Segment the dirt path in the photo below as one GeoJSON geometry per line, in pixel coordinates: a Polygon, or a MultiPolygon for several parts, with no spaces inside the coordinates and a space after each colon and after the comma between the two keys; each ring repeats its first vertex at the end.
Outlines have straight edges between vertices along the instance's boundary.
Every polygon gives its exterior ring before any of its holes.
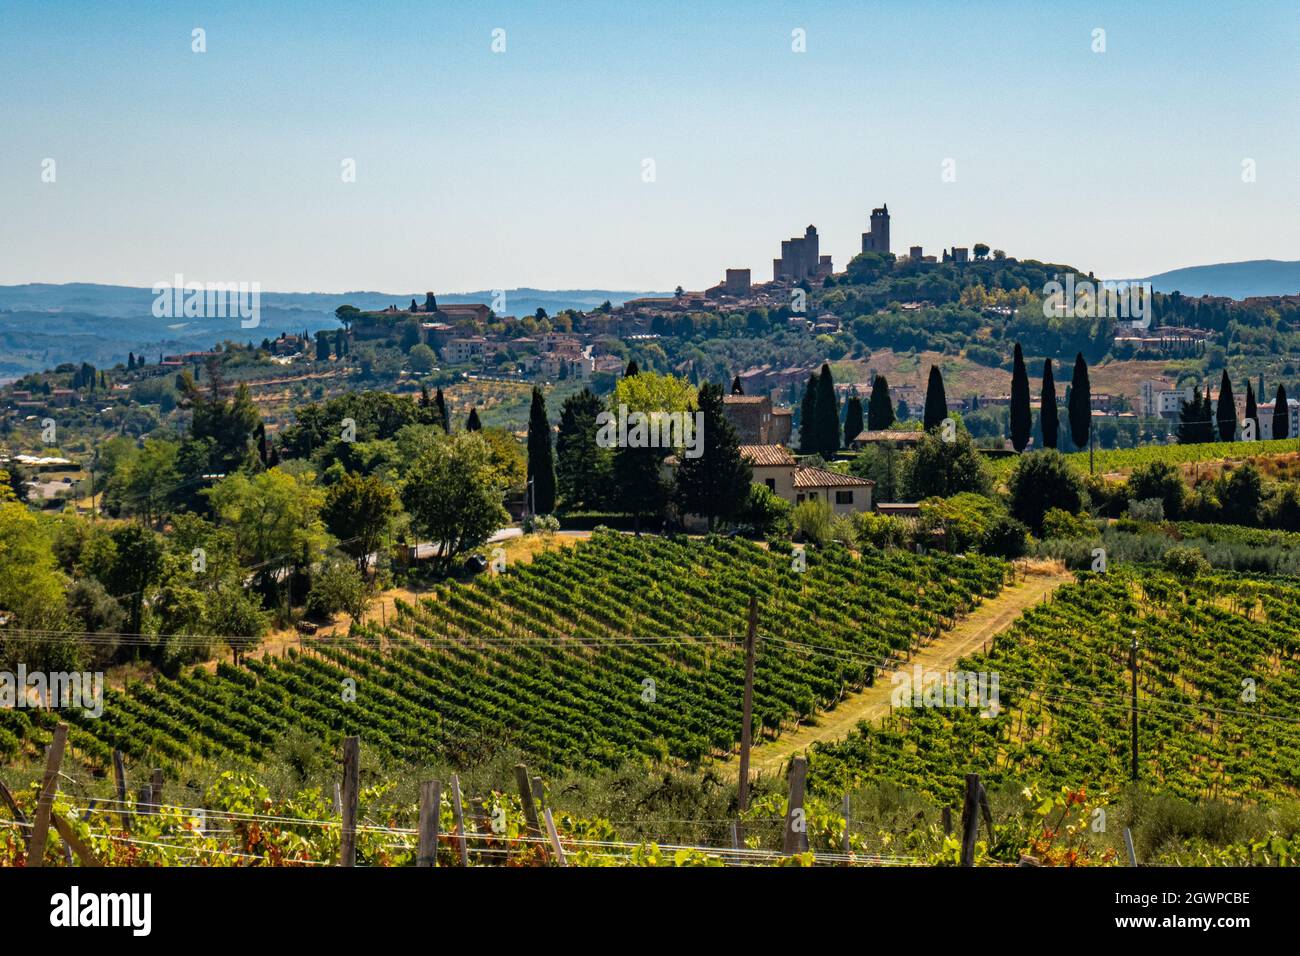
{"type": "MultiPolygon", "coordinates": [[[[908,667],[917,664],[928,670],[948,670],[962,657],[980,649],[995,635],[1009,627],[1024,610],[1041,601],[1059,586],[1073,580],[1073,575],[1059,571],[1048,574],[1030,574],[992,599],[987,600],[953,628],[922,649],[908,661],[908,667]]],[[[876,720],[889,712],[892,685],[887,675],[881,675],[875,685],[845,698],[831,710],[818,714],[814,722],[784,733],[776,741],[758,746],[752,751],[751,764],[754,773],[779,774],[791,756],[805,751],[815,742],[836,740],[848,736],[861,720],[876,720]]],[[[739,759],[733,756],[727,763],[732,764],[739,759]]]]}

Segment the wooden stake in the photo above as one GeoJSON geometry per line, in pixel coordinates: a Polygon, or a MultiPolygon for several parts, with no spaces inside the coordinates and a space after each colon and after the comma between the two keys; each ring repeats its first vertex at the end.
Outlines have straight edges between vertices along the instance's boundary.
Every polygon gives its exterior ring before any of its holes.
{"type": "Polygon", "coordinates": [[[47,750],[47,760],[35,816],[32,827],[30,843],[26,863],[27,868],[43,867],[46,844],[55,795],[58,788],[58,774],[64,752],[68,730],[67,723],[59,723],[55,728],[52,740],[47,750]]]}
{"type": "Polygon", "coordinates": [[[453,774],[451,780],[452,806],[454,817],[460,862],[462,866],[469,866],[468,852],[462,804],[462,798],[458,776],[453,774]]]}
{"type": "Polygon", "coordinates": [[[942,810],[942,825],[945,835],[948,836],[952,834],[952,816],[951,809],[945,806],[942,810]]]}
{"type": "Polygon", "coordinates": [[[1125,827],[1123,833],[1126,850],[1130,866],[1134,868],[1138,866],[1135,850],[1130,828],[1125,827]]]}
{"type": "Polygon", "coordinates": [[[844,793],[842,800],[842,814],[845,820],[842,844],[842,852],[847,855],[851,853],[850,826],[850,812],[851,806],[849,793],[844,793]]]}
{"type": "Polygon", "coordinates": [[[538,820],[537,812],[530,786],[529,776],[525,765],[521,763],[515,766],[516,781],[524,811],[527,827],[528,837],[538,841],[542,836],[538,820]]]}
{"type": "Polygon", "coordinates": [[[966,774],[966,790],[962,816],[962,824],[963,832],[960,865],[964,867],[972,867],[974,863],[975,848],[979,819],[979,801],[980,779],[978,774],[966,774]]]}
{"type": "Polygon", "coordinates": [[[344,739],[343,744],[342,819],[340,866],[354,868],[356,860],[357,821],[359,794],[359,736],[349,736],[344,739]]]}
{"type": "Polygon", "coordinates": [[[51,821],[62,839],[66,852],[69,856],[74,852],[83,867],[98,867],[102,865],[94,856],[84,842],[77,836],[69,823],[56,813],[51,813],[51,821]]]}
{"type": "Polygon", "coordinates": [[[789,793],[783,844],[783,853],[787,855],[807,851],[807,827],[803,812],[803,803],[807,766],[806,757],[799,756],[792,759],[789,776],[789,793]]]}
{"type": "Polygon", "coordinates": [[[441,795],[439,782],[435,780],[424,782],[420,785],[420,797],[418,833],[417,867],[436,867],[436,857],[439,829],[440,803],[441,795]]]}
{"type": "Polygon", "coordinates": [[[118,806],[122,827],[125,831],[129,832],[131,828],[130,823],[131,817],[130,808],[127,801],[127,786],[123,755],[120,750],[115,749],[112,756],[112,760],[118,806]]]}
{"type": "Polygon", "coordinates": [[[991,808],[986,791],[981,782],[979,790],[979,800],[980,808],[987,831],[987,839],[991,847],[995,839],[995,834],[991,808]]]}
{"type": "Polygon", "coordinates": [[[559,866],[567,866],[567,861],[556,830],[551,809],[547,806],[544,810],[544,815],[545,823],[553,852],[554,852],[555,860],[559,866]]]}
{"type": "Polygon", "coordinates": [[[159,768],[155,768],[152,772],[151,777],[151,788],[150,786],[151,797],[150,801],[152,813],[157,814],[161,811],[164,780],[163,770],[159,768]]]}

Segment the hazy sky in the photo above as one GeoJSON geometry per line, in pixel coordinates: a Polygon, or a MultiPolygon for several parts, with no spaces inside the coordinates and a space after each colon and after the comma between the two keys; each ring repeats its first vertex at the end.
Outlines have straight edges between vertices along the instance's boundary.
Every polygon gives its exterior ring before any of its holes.
{"type": "Polygon", "coordinates": [[[0,283],[90,281],[150,286],[179,272],[196,281],[259,281],[265,291],[459,291],[513,287],[643,289],[704,288],[738,265],[767,280],[781,241],[815,223],[838,269],[858,250],[871,207],[889,202],[894,251],[979,243],[1120,278],[1215,261],[1300,257],[1300,8],[1295,2],[865,2],[435,2],[0,2],[0,283]],[[192,52],[193,29],[205,29],[207,52],[192,52]],[[1105,53],[1093,52],[1093,29],[1105,29],[1105,53]],[[942,181],[943,160],[955,160],[956,182],[942,181]],[[806,52],[793,52],[793,30],[805,30],[806,52]],[[1243,159],[1255,160],[1255,182],[1243,182],[1243,159]],[[345,159],[355,160],[356,182],[342,181],[345,159]],[[42,182],[44,160],[54,159],[55,182],[42,182]],[[496,28],[505,30],[505,52],[491,50],[496,28]],[[654,182],[643,181],[644,160],[654,160],[654,182]]]}

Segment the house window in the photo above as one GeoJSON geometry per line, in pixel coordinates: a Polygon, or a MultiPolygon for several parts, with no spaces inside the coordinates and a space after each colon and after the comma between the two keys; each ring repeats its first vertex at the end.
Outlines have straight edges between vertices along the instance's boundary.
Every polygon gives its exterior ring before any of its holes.
{"type": "Polygon", "coordinates": [[[852,490],[836,490],[836,504],[841,505],[852,505],[854,500],[852,490]]]}
{"type": "Polygon", "coordinates": [[[796,503],[803,503],[805,499],[805,495],[802,493],[798,493],[796,499],[796,503]]]}
{"type": "Polygon", "coordinates": [[[817,501],[819,497],[818,491],[817,493],[816,491],[808,493],[809,500],[813,501],[817,501]]]}
{"type": "Polygon", "coordinates": [[[767,488],[775,493],[775,487],[776,483],[774,478],[768,478],[764,480],[764,482],[767,488]]]}

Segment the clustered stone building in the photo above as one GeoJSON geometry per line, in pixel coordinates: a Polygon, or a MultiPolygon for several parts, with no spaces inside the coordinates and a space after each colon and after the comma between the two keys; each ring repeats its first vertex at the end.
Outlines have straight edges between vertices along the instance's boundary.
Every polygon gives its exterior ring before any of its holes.
{"type": "Polygon", "coordinates": [[[795,237],[781,242],[781,257],[773,260],[774,281],[795,281],[819,278],[829,275],[833,272],[832,257],[820,255],[818,234],[815,226],[810,224],[807,228],[803,237],[795,237]]]}
{"type": "Polygon", "coordinates": [[[879,253],[890,253],[890,219],[887,204],[872,210],[870,218],[870,231],[862,234],[861,252],[866,253],[872,252],[879,253]]]}

